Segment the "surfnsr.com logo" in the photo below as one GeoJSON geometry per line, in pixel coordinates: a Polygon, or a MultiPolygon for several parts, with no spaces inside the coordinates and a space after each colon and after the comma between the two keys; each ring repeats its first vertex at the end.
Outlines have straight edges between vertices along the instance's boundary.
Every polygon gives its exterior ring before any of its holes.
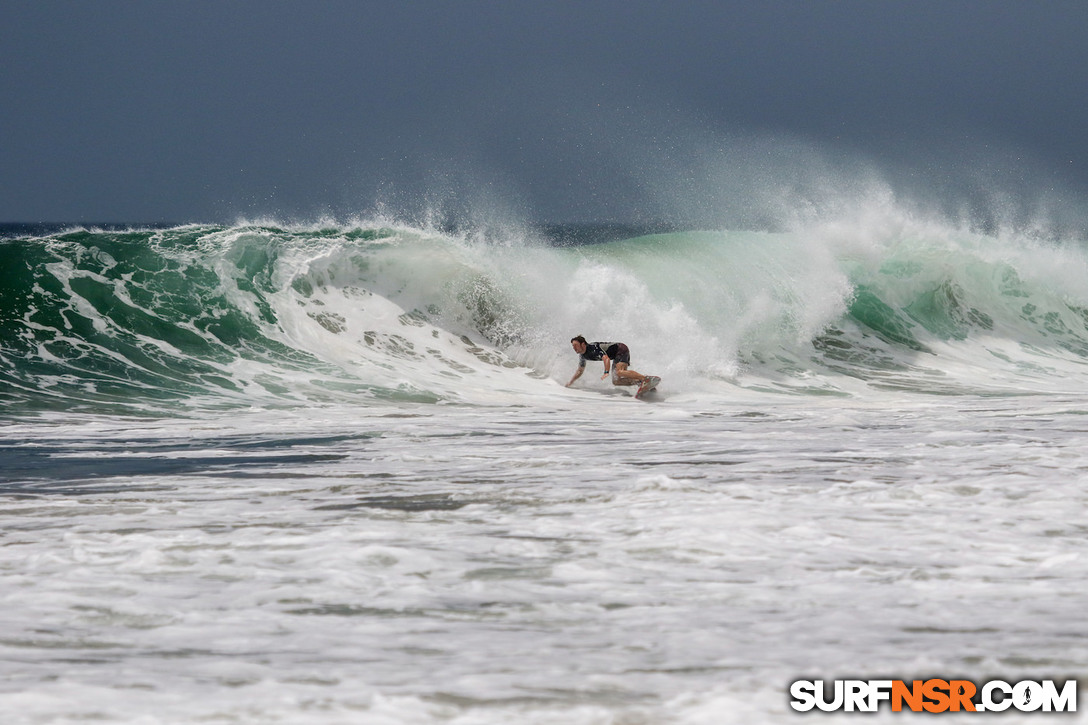
{"type": "Polygon", "coordinates": [[[953,712],[1002,712],[1011,709],[1026,712],[1076,712],[1077,696],[1077,680],[1068,680],[1059,688],[1053,680],[1021,681],[1013,684],[1000,680],[992,680],[981,685],[965,680],[927,679],[908,682],[901,680],[837,680],[830,682],[819,680],[797,680],[790,685],[791,706],[795,711],[807,712],[816,709],[823,711],[876,712],[884,702],[895,712],[904,711],[936,713],[953,712]]]}

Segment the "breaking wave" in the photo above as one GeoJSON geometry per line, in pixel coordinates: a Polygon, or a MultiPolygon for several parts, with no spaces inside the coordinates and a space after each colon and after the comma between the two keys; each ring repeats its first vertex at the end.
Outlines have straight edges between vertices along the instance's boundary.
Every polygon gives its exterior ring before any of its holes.
{"type": "Polygon", "coordinates": [[[634,353],[633,368],[664,376],[669,394],[727,394],[738,386],[782,393],[854,395],[888,389],[930,394],[998,394],[1060,389],[1088,371],[1088,254],[1079,243],[1044,243],[1019,234],[984,233],[889,214],[780,232],[704,231],[610,234],[564,227],[486,239],[394,224],[184,226],[165,229],[67,229],[45,234],[13,234],[0,241],[0,397],[7,411],[72,410],[167,414],[211,407],[388,403],[510,403],[559,394],[576,361],[567,342],[572,335],[627,341],[634,353]]]}

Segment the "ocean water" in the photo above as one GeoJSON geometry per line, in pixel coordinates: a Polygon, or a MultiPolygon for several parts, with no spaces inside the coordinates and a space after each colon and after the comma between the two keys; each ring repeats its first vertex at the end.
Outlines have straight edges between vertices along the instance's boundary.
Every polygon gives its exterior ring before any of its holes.
{"type": "MultiPolygon", "coordinates": [[[[631,230],[605,227],[454,233],[387,222],[10,230],[0,245],[0,707],[8,723],[541,723],[633,725],[904,720],[893,714],[798,715],[789,706],[788,685],[796,679],[1081,679],[1088,675],[1088,246],[1010,231],[983,232],[887,209],[779,232],[631,230]],[[664,378],[644,401],[601,380],[595,363],[573,388],[564,388],[578,362],[567,341],[576,334],[628,343],[634,369],[664,378]]],[[[1006,715],[1004,722],[1047,720],[1035,713],[1006,715]]]]}

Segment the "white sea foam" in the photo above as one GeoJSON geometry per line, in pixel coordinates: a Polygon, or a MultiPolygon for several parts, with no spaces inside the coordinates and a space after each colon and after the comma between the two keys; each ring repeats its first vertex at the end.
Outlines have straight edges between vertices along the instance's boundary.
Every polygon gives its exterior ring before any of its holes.
{"type": "Polygon", "coordinates": [[[1084,507],[1083,402],[1077,397],[936,400],[890,394],[863,404],[748,394],[734,401],[641,402],[571,395],[562,405],[510,408],[332,406],[271,416],[264,412],[133,424],[96,418],[8,426],[4,443],[23,441],[54,462],[5,492],[0,583],[6,615],[0,657],[8,685],[0,689],[0,707],[28,723],[100,718],[112,722],[194,722],[211,718],[298,722],[786,722],[786,687],[799,676],[1074,677],[1088,668],[1081,589],[1088,563],[1079,511],[1084,507]]]}

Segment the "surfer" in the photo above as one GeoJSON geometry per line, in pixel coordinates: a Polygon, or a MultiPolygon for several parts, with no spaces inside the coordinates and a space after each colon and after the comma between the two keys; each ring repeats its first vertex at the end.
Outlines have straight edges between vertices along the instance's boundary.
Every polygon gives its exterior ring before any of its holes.
{"type": "Polygon", "coordinates": [[[603,361],[604,373],[601,379],[606,379],[611,371],[613,385],[643,385],[649,382],[652,376],[645,376],[629,368],[630,362],[630,352],[628,346],[623,343],[613,342],[587,342],[584,336],[577,336],[571,339],[571,345],[574,351],[579,354],[579,367],[566,386],[569,387],[583,374],[587,360],[603,361]]]}

